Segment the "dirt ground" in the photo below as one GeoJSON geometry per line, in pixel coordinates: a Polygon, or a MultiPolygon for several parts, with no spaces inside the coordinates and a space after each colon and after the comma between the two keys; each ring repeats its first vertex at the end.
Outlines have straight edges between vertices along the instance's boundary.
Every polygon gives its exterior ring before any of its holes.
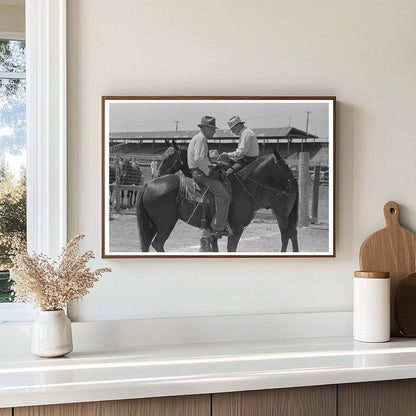
{"type": "MultiPolygon", "coordinates": [[[[270,210],[260,210],[252,222],[245,230],[238,246],[238,252],[279,252],[281,245],[280,232],[275,218],[270,210]]],[[[318,224],[311,224],[307,227],[298,228],[298,239],[300,252],[327,252],[329,243],[328,222],[328,186],[320,185],[318,224]]],[[[140,246],[135,209],[125,210],[120,214],[113,213],[110,223],[110,252],[124,252],[129,253],[140,252],[140,246]]],[[[198,252],[199,246],[200,230],[179,220],[165,246],[166,252],[198,252]]],[[[223,238],[219,242],[219,252],[225,252],[227,239],[223,238]]],[[[292,251],[290,242],[288,251],[292,251]]]]}

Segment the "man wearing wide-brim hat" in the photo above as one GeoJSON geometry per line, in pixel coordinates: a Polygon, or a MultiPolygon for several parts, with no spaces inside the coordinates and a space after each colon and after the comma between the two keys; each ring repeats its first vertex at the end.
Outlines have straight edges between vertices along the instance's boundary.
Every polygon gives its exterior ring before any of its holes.
{"type": "Polygon", "coordinates": [[[195,182],[208,188],[210,192],[214,195],[216,211],[211,223],[211,227],[216,237],[225,236],[229,234],[226,227],[230,202],[230,196],[218,178],[218,173],[212,167],[209,156],[207,139],[212,139],[217,128],[215,118],[211,116],[203,116],[199,125],[200,132],[193,137],[190,142],[187,153],[188,164],[195,182]]]}
{"type": "Polygon", "coordinates": [[[237,148],[234,152],[224,153],[223,154],[228,155],[230,158],[235,160],[235,162],[227,172],[227,175],[239,170],[243,167],[251,163],[257,159],[259,154],[259,149],[258,140],[253,130],[246,127],[243,120],[237,115],[235,115],[228,120],[228,124],[231,132],[240,137],[237,148]]]}

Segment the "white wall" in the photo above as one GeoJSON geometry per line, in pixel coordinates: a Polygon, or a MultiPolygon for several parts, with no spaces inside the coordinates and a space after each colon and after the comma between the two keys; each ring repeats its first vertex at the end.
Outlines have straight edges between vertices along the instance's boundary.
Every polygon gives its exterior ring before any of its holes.
{"type": "Polygon", "coordinates": [[[25,32],[25,19],[24,6],[21,1],[16,1],[16,5],[12,5],[12,3],[4,4],[0,3],[0,32],[25,32]]]}
{"type": "Polygon", "coordinates": [[[100,227],[100,95],[334,95],[338,96],[337,185],[337,257],[333,259],[171,259],[96,260],[96,265],[112,267],[113,273],[104,277],[85,300],[72,310],[73,317],[80,320],[120,319],[152,317],[351,310],[352,272],[358,268],[358,250],[363,239],[370,233],[384,226],[383,204],[392,198],[401,204],[403,224],[416,231],[415,162],[416,69],[415,26],[416,5],[414,1],[367,0],[335,1],[230,0],[226,1],[177,0],[173,3],[162,0],[68,0],[69,174],[69,236],[79,232],[87,234],[85,246],[94,250],[99,258],[101,240],[100,227]]]}

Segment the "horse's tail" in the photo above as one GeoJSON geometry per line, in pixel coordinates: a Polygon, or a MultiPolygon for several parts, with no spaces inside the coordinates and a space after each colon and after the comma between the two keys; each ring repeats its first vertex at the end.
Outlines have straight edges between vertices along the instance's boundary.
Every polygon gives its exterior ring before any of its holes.
{"type": "Polygon", "coordinates": [[[151,243],[157,231],[156,224],[152,220],[148,214],[143,203],[143,197],[147,187],[146,183],[139,191],[136,209],[137,211],[137,220],[139,232],[139,236],[141,245],[141,252],[148,252],[151,243]]]}
{"type": "Polygon", "coordinates": [[[299,193],[297,190],[295,200],[291,210],[289,214],[289,226],[294,228],[296,229],[298,221],[298,207],[299,197],[299,193]]]}

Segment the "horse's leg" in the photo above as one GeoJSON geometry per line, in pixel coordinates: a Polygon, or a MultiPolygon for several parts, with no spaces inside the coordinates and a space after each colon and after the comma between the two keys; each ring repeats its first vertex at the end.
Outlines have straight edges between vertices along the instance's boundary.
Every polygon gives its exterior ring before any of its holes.
{"type": "Polygon", "coordinates": [[[147,184],[146,190],[144,194],[142,202],[149,216],[156,228],[157,232],[151,243],[152,247],[158,252],[164,252],[164,244],[169,237],[179,218],[177,196],[179,189],[179,178],[175,175],[167,175],[153,180],[147,184]]]}
{"type": "Polygon", "coordinates": [[[294,196],[292,205],[291,210],[289,214],[288,221],[289,236],[291,240],[293,252],[299,252],[299,249],[297,235],[298,212],[298,194],[297,192],[294,196]]]}
{"type": "Polygon", "coordinates": [[[148,252],[151,243],[157,231],[156,225],[154,223],[151,219],[144,205],[143,200],[144,195],[146,191],[147,186],[144,186],[139,193],[138,200],[136,208],[136,213],[137,221],[139,232],[139,240],[142,253],[143,252],[148,252]]]}
{"type": "Polygon", "coordinates": [[[150,245],[153,238],[157,231],[155,228],[152,228],[148,230],[147,239],[145,243],[141,243],[141,251],[144,252],[149,252],[150,245]]]}
{"type": "Polygon", "coordinates": [[[227,247],[227,251],[230,252],[236,252],[238,244],[244,229],[243,227],[239,228],[233,228],[233,234],[229,237],[228,238],[227,247]]]}
{"type": "Polygon", "coordinates": [[[281,248],[281,252],[286,252],[289,240],[289,233],[287,228],[284,224],[282,227],[279,223],[279,228],[280,228],[282,244],[281,248]]]}
{"type": "Polygon", "coordinates": [[[164,245],[166,241],[169,237],[175,225],[175,224],[172,225],[168,227],[170,228],[163,228],[160,232],[158,231],[156,235],[151,244],[154,249],[158,252],[164,252],[164,245]]]}
{"type": "Polygon", "coordinates": [[[218,239],[214,236],[212,236],[211,239],[211,244],[212,250],[213,252],[217,252],[219,251],[218,246],[218,239]]]}
{"type": "Polygon", "coordinates": [[[282,218],[277,217],[279,228],[281,235],[281,240],[282,244],[281,248],[281,252],[286,252],[289,240],[289,229],[288,231],[287,221],[280,219],[282,218]]]}
{"type": "Polygon", "coordinates": [[[156,223],[158,231],[157,231],[156,235],[151,244],[154,249],[158,252],[164,252],[164,245],[166,241],[169,237],[175,226],[177,222],[178,218],[176,217],[166,218],[165,216],[166,221],[162,224],[156,223]]]}
{"type": "MultiPolygon", "coordinates": [[[[281,235],[282,246],[281,247],[281,252],[286,252],[287,250],[288,243],[289,239],[289,234],[288,219],[286,216],[282,216],[280,212],[278,212],[277,207],[273,206],[272,209],[275,216],[277,220],[281,235]]],[[[282,206],[281,209],[279,210],[282,210],[282,206]]]]}
{"type": "Polygon", "coordinates": [[[299,249],[297,235],[297,229],[295,225],[294,227],[289,224],[289,234],[290,240],[291,238],[293,252],[299,252],[299,249]]]}

